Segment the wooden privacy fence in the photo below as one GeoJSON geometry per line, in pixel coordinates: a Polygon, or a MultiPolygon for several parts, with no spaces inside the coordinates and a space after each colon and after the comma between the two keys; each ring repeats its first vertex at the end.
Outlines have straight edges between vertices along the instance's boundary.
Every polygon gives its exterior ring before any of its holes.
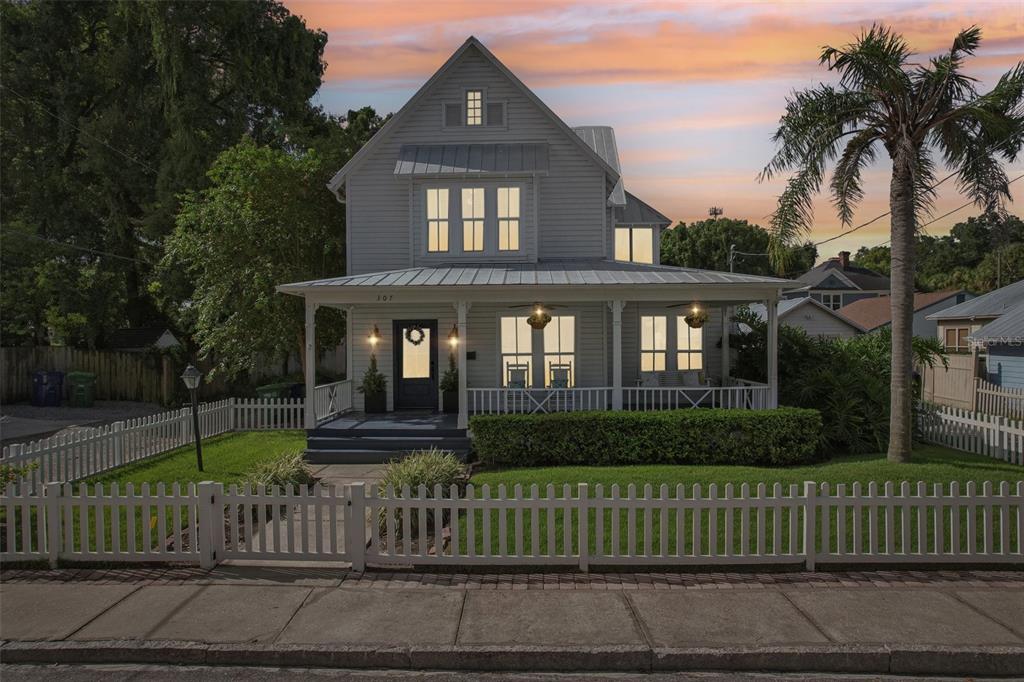
{"type": "Polygon", "coordinates": [[[976,383],[975,411],[994,415],[999,415],[1013,419],[1024,420],[1024,389],[1016,389],[1001,387],[979,378],[976,383]]]}
{"type": "Polygon", "coordinates": [[[93,561],[183,561],[208,567],[229,559],[350,561],[356,571],[368,565],[572,565],[584,570],[600,565],[737,565],[795,564],[811,569],[824,564],[1020,563],[1022,559],[1024,481],[1015,483],[951,485],[870,483],[866,486],[809,482],[801,486],[694,486],[627,488],[595,486],[592,497],[588,485],[522,489],[490,488],[373,490],[361,483],[336,487],[251,489],[206,482],[186,487],[126,489],[49,484],[37,493],[11,485],[0,499],[4,520],[0,537],[0,560],[93,561]]]}
{"type": "MultiPolygon", "coordinates": [[[[158,455],[194,442],[192,408],[184,408],[142,418],[118,422],[97,428],[92,428],[21,444],[5,445],[0,452],[0,463],[17,466],[36,466],[28,475],[29,484],[35,487],[48,482],[72,482],[158,455]]],[[[303,401],[287,399],[253,400],[228,399],[217,402],[201,404],[199,408],[200,434],[205,438],[233,431],[272,429],[301,429],[303,425],[303,401]]]]}
{"type": "Polygon", "coordinates": [[[1024,466],[1024,421],[1016,421],[1000,416],[942,406],[929,406],[922,410],[919,420],[920,429],[925,440],[960,450],[988,456],[1024,466]]]}

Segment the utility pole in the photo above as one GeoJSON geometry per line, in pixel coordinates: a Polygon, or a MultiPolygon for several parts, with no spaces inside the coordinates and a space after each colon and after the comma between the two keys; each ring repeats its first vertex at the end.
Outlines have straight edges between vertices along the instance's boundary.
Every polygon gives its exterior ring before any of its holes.
{"type": "Polygon", "coordinates": [[[724,209],[718,206],[714,206],[709,209],[709,216],[713,219],[717,220],[724,213],[724,209]]]}
{"type": "Polygon", "coordinates": [[[734,272],[734,262],[736,251],[736,247],[735,243],[730,245],[728,260],[729,271],[730,273],[734,272]]]}

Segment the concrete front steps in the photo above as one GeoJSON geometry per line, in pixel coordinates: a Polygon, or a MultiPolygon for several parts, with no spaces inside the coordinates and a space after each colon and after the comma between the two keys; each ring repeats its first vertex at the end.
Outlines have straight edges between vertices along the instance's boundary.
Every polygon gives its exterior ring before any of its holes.
{"type": "Polygon", "coordinates": [[[456,428],[454,415],[438,415],[427,413],[388,413],[384,415],[366,415],[351,413],[307,431],[306,461],[317,464],[376,464],[403,457],[412,451],[435,448],[452,451],[464,461],[472,445],[465,429],[456,428]]]}

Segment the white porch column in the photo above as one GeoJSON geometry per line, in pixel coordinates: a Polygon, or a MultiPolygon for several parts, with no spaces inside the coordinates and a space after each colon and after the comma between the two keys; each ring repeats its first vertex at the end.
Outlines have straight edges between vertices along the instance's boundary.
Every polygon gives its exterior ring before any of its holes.
{"type": "Polygon", "coordinates": [[[623,410],[622,360],[622,311],[625,303],[619,299],[607,302],[612,312],[613,355],[612,388],[612,410],[623,410]]]}
{"type": "Polygon", "coordinates": [[[468,428],[468,416],[469,412],[468,397],[467,346],[468,342],[467,331],[467,316],[469,305],[466,301],[460,301],[456,304],[457,316],[457,325],[459,337],[457,365],[458,363],[458,416],[457,427],[461,429],[468,428]]]}
{"type": "Polygon", "coordinates": [[[727,305],[722,307],[722,338],[721,347],[722,351],[721,366],[721,382],[723,387],[728,386],[731,372],[730,361],[730,336],[729,338],[731,308],[727,305]]]}
{"type": "Polygon", "coordinates": [[[316,376],[315,371],[316,367],[315,320],[315,313],[318,305],[307,296],[304,300],[305,306],[305,332],[304,336],[306,361],[304,371],[305,396],[304,409],[304,425],[306,429],[315,429],[316,423],[315,386],[316,376]]]}
{"type": "Polygon", "coordinates": [[[769,299],[764,301],[767,313],[767,381],[769,388],[768,408],[774,408],[778,406],[778,304],[776,299],[769,299]]]}
{"type": "Polygon", "coordinates": [[[353,373],[354,353],[353,342],[354,338],[353,333],[354,325],[353,321],[354,313],[354,306],[349,306],[346,310],[346,333],[345,337],[346,351],[346,369],[345,378],[348,380],[353,380],[353,373]]]}

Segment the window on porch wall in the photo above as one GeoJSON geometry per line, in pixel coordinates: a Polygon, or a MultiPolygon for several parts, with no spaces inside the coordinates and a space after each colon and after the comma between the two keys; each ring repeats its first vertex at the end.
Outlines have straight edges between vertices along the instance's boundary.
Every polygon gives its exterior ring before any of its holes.
{"type": "Polygon", "coordinates": [[[550,323],[543,329],[544,341],[544,367],[545,373],[544,380],[545,386],[550,386],[552,377],[551,365],[568,365],[569,371],[569,387],[575,387],[575,316],[553,316],[550,323]]]}
{"type": "Polygon", "coordinates": [[[666,370],[667,329],[667,316],[641,316],[641,337],[640,341],[641,357],[641,371],[648,372],[666,370]]]}
{"type": "Polygon", "coordinates": [[[677,337],[676,341],[677,355],[677,370],[683,371],[688,370],[703,370],[702,355],[702,329],[695,329],[686,324],[684,316],[677,316],[677,337]]]}
{"type": "Polygon", "coordinates": [[[530,387],[532,383],[532,329],[527,322],[527,317],[511,316],[503,316],[500,320],[501,374],[501,386],[508,387],[509,366],[522,365],[527,366],[526,379],[526,387],[530,387]]]}

